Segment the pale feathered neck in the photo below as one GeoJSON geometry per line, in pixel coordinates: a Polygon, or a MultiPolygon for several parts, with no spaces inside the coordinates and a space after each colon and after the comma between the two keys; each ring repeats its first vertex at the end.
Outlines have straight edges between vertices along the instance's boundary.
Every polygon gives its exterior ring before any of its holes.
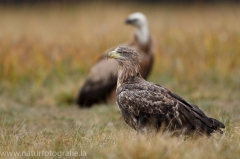
{"type": "Polygon", "coordinates": [[[146,23],[145,25],[139,26],[135,29],[135,35],[137,39],[138,42],[142,45],[146,45],[148,44],[150,39],[149,40],[149,35],[148,26],[146,23]]]}
{"type": "Polygon", "coordinates": [[[118,75],[117,88],[119,87],[125,82],[132,80],[136,77],[141,76],[139,72],[140,72],[140,67],[139,63],[125,62],[124,63],[120,62],[119,61],[118,75]]]}

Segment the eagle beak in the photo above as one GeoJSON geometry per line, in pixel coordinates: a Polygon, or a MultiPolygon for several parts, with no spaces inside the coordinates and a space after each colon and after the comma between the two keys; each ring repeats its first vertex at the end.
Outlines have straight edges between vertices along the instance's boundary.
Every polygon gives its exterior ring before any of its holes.
{"type": "Polygon", "coordinates": [[[108,58],[111,59],[121,58],[121,57],[116,51],[112,51],[108,53],[107,58],[108,60],[108,58]]]}
{"type": "Polygon", "coordinates": [[[134,24],[136,23],[137,19],[132,19],[128,18],[125,20],[125,24],[135,25],[134,24]]]}
{"type": "Polygon", "coordinates": [[[133,22],[129,19],[126,19],[125,22],[125,24],[131,24],[133,22]]]}

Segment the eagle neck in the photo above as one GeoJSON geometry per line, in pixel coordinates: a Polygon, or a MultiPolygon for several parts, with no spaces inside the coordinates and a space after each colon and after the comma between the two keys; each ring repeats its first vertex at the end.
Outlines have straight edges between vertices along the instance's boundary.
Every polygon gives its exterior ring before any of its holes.
{"type": "Polygon", "coordinates": [[[148,25],[146,24],[141,26],[140,26],[136,28],[135,33],[136,38],[139,44],[142,45],[147,45],[149,42],[149,36],[148,25]]]}
{"type": "Polygon", "coordinates": [[[120,62],[119,64],[118,75],[117,88],[121,86],[123,83],[131,81],[135,79],[136,77],[141,76],[139,72],[140,70],[140,65],[136,63],[131,63],[129,64],[120,62]]]}

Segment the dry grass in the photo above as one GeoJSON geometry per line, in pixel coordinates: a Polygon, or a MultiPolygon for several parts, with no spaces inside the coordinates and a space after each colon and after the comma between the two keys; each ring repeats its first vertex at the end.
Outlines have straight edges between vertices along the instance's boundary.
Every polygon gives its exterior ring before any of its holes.
{"type": "Polygon", "coordinates": [[[240,129],[239,125],[240,83],[240,14],[239,5],[199,6],[174,6],[156,5],[152,6],[146,5],[121,5],[83,4],[71,6],[50,6],[10,8],[6,7],[0,7],[0,116],[1,120],[0,141],[0,151],[55,151],[59,152],[73,150],[78,151],[83,150],[87,152],[87,158],[187,158],[225,158],[239,158],[240,150],[240,129]],[[153,70],[149,80],[159,83],[174,91],[186,99],[200,106],[207,114],[220,120],[225,123],[226,129],[223,135],[212,138],[202,138],[196,139],[172,138],[160,134],[154,137],[139,136],[124,123],[115,105],[108,105],[96,106],[91,109],[78,109],[72,102],[90,66],[105,49],[125,41],[132,36],[132,28],[124,26],[123,22],[126,16],[134,11],[142,11],[147,15],[155,47],[156,58],[153,70]]]}

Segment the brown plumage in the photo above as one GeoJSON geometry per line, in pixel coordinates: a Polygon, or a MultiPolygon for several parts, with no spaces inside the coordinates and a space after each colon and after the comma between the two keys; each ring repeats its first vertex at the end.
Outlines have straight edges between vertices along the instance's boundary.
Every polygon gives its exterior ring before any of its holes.
{"type": "Polygon", "coordinates": [[[179,134],[179,133],[188,134],[195,132],[202,134],[210,135],[211,133],[216,132],[222,133],[222,130],[220,128],[226,127],[220,122],[215,119],[207,117],[196,105],[187,102],[176,94],[161,86],[144,80],[139,72],[140,70],[140,59],[139,54],[135,51],[125,47],[119,47],[113,51],[108,54],[108,58],[115,58],[119,65],[118,73],[117,92],[116,94],[117,98],[117,103],[119,107],[121,113],[124,119],[127,124],[138,132],[143,133],[156,132],[160,130],[161,128],[165,131],[172,131],[179,134]]]}
{"type": "MultiPolygon", "coordinates": [[[[117,80],[117,69],[118,65],[116,61],[112,60],[106,60],[107,53],[115,49],[117,47],[113,47],[105,52],[91,68],[86,80],[79,92],[77,99],[77,104],[81,107],[89,107],[93,105],[93,104],[109,102],[110,103],[116,101],[115,97],[117,80]]],[[[143,58],[142,62],[140,63],[142,68],[141,74],[143,78],[146,78],[149,74],[151,70],[153,63],[153,56],[151,39],[148,33],[148,26],[146,17],[141,13],[134,13],[127,18],[125,22],[132,25],[136,28],[134,37],[133,41],[119,45],[122,46],[126,46],[138,51],[143,58]]]]}

